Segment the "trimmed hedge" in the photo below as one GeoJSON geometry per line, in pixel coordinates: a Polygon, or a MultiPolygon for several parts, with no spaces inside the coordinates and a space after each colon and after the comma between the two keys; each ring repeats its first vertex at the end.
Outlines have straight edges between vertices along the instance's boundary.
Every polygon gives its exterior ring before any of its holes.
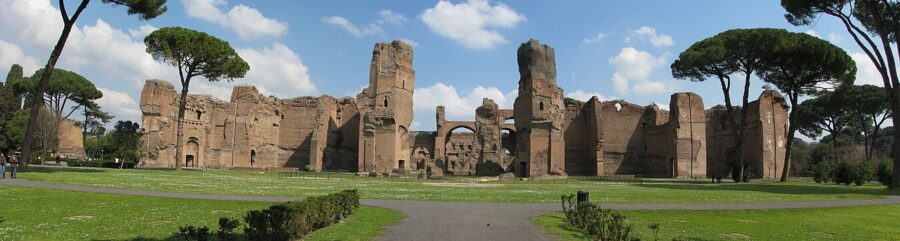
{"type": "Polygon", "coordinates": [[[298,239],[318,229],[323,228],[340,221],[348,215],[352,214],[354,209],[359,208],[359,197],[356,190],[345,190],[338,193],[323,196],[311,197],[298,201],[273,205],[269,209],[249,211],[245,217],[246,226],[244,229],[245,233],[250,240],[259,240],[286,241],[298,239]]]}
{"type": "Polygon", "coordinates": [[[632,234],[632,225],[627,223],[624,215],[609,209],[603,209],[598,205],[587,202],[575,203],[575,195],[562,195],[562,208],[568,222],[572,225],[579,229],[593,240],[616,241],[624,241],[641,240],[632,234]]]}

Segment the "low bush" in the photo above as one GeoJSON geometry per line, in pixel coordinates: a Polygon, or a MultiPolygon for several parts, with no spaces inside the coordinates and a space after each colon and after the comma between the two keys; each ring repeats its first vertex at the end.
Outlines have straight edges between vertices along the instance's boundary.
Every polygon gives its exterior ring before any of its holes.
{"type": "Polygon", "coordinates": [[[832,173],[833,181],[837,184],[843,184],[848,185],[853,182],[850,178],[850,174],[852,166],[848,162],[842,161],[836,164],[835,168],[832,173]]]}
{"type": "Polygon", "coordinates": [[[865,184],[871,181],[875,178],[875,172],[874,168],[869,161],[865,161],[860,163],[852,165],[849,171],[848,175],[848,179],[853,183],[858,186],[865,184]]]}
{"type": "Polygon", "coordinates": [[[813,178],[816,183],[826,183],[831,182],[833,178],[833,174],[835,167],[835,163],[832,161],[822,161],[814,165],[813,170],[813,178]]]}
{"type": "Polygon", "coordinates": [[[359,206],[359,197],[356,190],[346,190],[341,192],[324,196],[310,197],[303,200],[274,205],[267,209],[249,211],[245,217],[246,226],[244,229],[245,233],[250,240],[260,240],[285,241],[298,239],[318,229],[323,228],[340,221],[359,206]]]}
{"type": "Polygon", "coordinates": [[[179,236],[182,240],[191,241],[206,241],[210,240],[210,233],[208,228],[204,226],[200,227],[190,226],[179,227],[180,232],[179,236]]]}
{"type": "Polygon", "coordinates": [[[892,180],[893,166],[893,162],[892,161],[888,159],[889,160],[882,160],[879,164],[876,169],[876,177],[878,182],[884,185],[890,185],[890,184],[892,180]]]}
{"type": "Polygon", "coordinates": [[[240,225],[240,221],[235,219],[225,218],[227,217],[221,217],[218,222],[219,226],[219,229],[217,233],[218,239],[221,241],[237,241],[239,238],[238,234],[233,231],[240,225]]]}
{"type": "Polygon", "coordinates": [[[598,205],[587,202],[575,203],[575,195],[564,195],[562,198],[562,208],[568,222],[585,233],[594,240],[615,241],[625,241],[640,240],[632,234],[632,225],[627,223],[624,215],[609,209],[603,209],[598,205]]]}

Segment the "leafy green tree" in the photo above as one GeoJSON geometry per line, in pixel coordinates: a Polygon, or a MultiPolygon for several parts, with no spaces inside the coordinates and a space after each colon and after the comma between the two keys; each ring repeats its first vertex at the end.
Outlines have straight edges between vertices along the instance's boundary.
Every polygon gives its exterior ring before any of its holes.
{"type": "Polygon", "coordinates": [[[84,110],[83,114],[84,120],[82,124],[83,130],[83,142],[86,142],[89,135],[97,136],[102,134],[105,130],[105,125],[111,121],[115,117],[108,113],[101,110],[100,106],[94,102],[90,102],[82,109],[84,110]]]}
{"type": "Polygon", "coordinates": [[[13,87],[17,81],[23,78],[23,68],[15,63],[11,68],[7,76],[5,83],[0,83],[0,154],[8,154],[18,146],[18,145],[5,141],[10,139],[7,132],[7,126],[16,113],[21,107],[21,95],[16,94],[13,87]]]}
{"type": "MultiPolygon", "coordinates": [[[[44,69],[46,69],[40,77],[32,97],[31,109],[24,139],[25,143],[32,141],[42,103],[41,98],[46,89],[57,62],[61,55],[72,29],[75,25],[77,20],[87,7],[91,0],[81,0],[74,12],[70,15],[65,4],[66,0],[58,0],[59,9],[63,24],[63,28],[56,44],[49,57],[44,69]]],[[[105,4],[111,4],[115,6],[126,6],[128,15],[138,15],[139,19],[144,20],[150,20],[166,12],[167,8],[164,6],[167,0],[100,0],[105,4]]],[[[29,160],[31,153],[31,149],[29,145],[25,145],[22,149],[22,159],[29,160]]]]}
{"type": "MultiPolygon", "coordinates": [[[[782,47],[776,49],[769,57],[764,59],[764,66],[756,73],[762,80],[778,88],[788,99],[792,107],[789,114],[789,122],[787,140],[793,140],[797,129],[798,109],[800,96],[815,94],[819,90],[818,85],[830,85],[839,88],[846,85],[852,85],[855,79],[856,69],[855,63],[844,50],[826,41],[810,35],[801,33],[791,33],[789,38],[785,38],[782,47]]],[[[786,145],[784,166],[781,181],[785,181],[789,178],[791,163],[791,150],[793,142],[789,141],[786,145]]]]}
{"type": "MultiPolygon", "coordinates": [[[[671,65],[672,73],[675,78],[699,82],[714,78],[718,80],[724,97],[726,110],[724,117],[729,123],[735,140],[731,153],[743,153],[743,147],[745,140],[744,130],[747,124],[747,108],[740,108],[739,116],[735,113],[736,109],[732,103],[731,96],[732,82],[731,75],[736,74],[741,74],[743,78],[743,84],[741,106],[748,107],[749,99],[749,90],[752,76],[763,67],[764,61],[770,53],[783,44],[783,38],[788,35],[787,31],[780,29],[758,28],[760,29],[732,29],[695,43],[679,55],[678,59],[671,65]]],[[[745,165],[743,155],[737,154],[732,157],[737,159],[737,173],[739,177],[735,180],[743,180],[745,165]]]]}
{"type": "MultiPolygon", "coordinates": [[[[897,62],[900,56],[892,51],[900,48],[897,41],[900,36],[900,26],[896,23],[900,22],[900,2],[884,0],[782,0],[781,4],[786,11],[785,17],[787,21],[796,26],[810,25],[817,21],[819,15],[825,15],[838,19],[843,25],[853,40],[875,66],[881,77],[887,101],[892,114],[900,112],[900,77],[898,77],[897,62]]],[[[900,187],[900,152],[893,152],[892,156],[894,161],[893,176],[890,188],[895,189],[900,187]]],[[[892,118],[893,126],[900,126],[900,118],[892,118]]],[[[900,150],[900,142],[894,142],[893,149],[900,150]]],[[[900,139],[900,132],[893,132],[894,139],[900,139]]]]}
{"type": "Polygon", "coordinates": [[[848,110],[854,117],[855,124],[862,130],[866,159],[871,160],[875,154],[875,147],[874,143],[878,138],[879,132],[884,122],[891,118],[890,110],[885,97],[883,88],[872,85],[852,85],[844,87],[840,94],[845,95],[846,102],[843,104],[848,107],[848,110]]]}
{"type": "MultiPolygon", "coordinates": [[[[43,95],[42,101],[54,114],[58,121],[67,118],[80,108],[86,106],[97,106],[92,102],[103,96],[101,91],[96,88],[94,84],[82,76],[76,73],[62,69],[57,68],[54,72],[43,95]]],[[[28,96],[35,94],[37,85],[40,77],[43,76],[44,68],[35,72],[33,76],[22,80],[16,83],[17,88],[24,92],[28,96]]]]}
{"type": "Polygon", "coordinates": [[[138,124],[130,121],[118,121],[109,136],[109,144],[113,145],[111,154],[120,160],[120,168],[123,167],[126,161],[133,162],[137,162],[140,155],[140,128],[138,124]]]}
{"type": "MultiPolygon", "coordinates": [[[[803,134],[810,137],[815,138],[819,136],[824,132],[828,132],[831,136],[837,136],[838,133],[846,129],[854,120],[850,107],[846,102],[845,95],[837,94],[831,91],[821,91],[816,98],[809,99],[804,101],[795,108],[797,111],[797,129],[803,134]]],[[[831,142],[834,148],[838,147],[837,138],[831,138],[831,142]]]]}
{"type": "Polygon", "coordinates": [[[230,82],[237,78],[242,78],[251,67],[235,52],[228,42],[202,32],[179,27],[164,27],[149,34],[144,40],[147,47],[146,51],[152,55],[157,61],[168,63],[178,69],[180,80],[182,87],[178,112],[176,155],[176,170],[180,170],[183,164],[184,128],[185,111],[190,82],[195,77],[203,77],[209,81],[214,82],[224,80],[230,82]]]}

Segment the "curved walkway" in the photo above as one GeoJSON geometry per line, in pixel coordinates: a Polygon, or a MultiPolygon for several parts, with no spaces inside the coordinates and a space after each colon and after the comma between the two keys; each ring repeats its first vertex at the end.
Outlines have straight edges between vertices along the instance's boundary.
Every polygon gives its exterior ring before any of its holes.
{"type": "MultiPolygon", "coordinates": [[[[531,224],[529,218],[547,213],[560,210],[559,203],[478,203],[363,199],[360,204],[393,209],[401,212],[407,216],[405,220],[388,228],[382,240],[552,240],[544,234],[543,230],[531,224]]],[[[621,210],[739,210],[772,209],[817,208],[876,205],[900,205],[900,196],[889,196],[882,199],[814,201],[768,203],[724,204],[603,204],[605,208],[621,210]]],[[[0,179],[0,185],[5,185],[112,194],[176,198],[215,200],[281,202],[304,199],[299,196],[291,197],[208,194],[165,192],[50,183],[18,179],[0,179]]]]}

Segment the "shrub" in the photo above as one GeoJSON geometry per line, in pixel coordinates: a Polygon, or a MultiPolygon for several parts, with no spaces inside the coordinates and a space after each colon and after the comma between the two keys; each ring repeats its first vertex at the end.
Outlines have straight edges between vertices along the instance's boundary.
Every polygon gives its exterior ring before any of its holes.
{"type": "Polygon", "coordinates": [[[204,226],[200,227],[190,226],[183,226],[179,228],[180,233],[179,237],[184,240],[191,241],[208,241],[210,237],[210,233],[208,228],[204,226]]]}
{"type": "Polygon", "coordinates": [[[617,212],[607,209],[603,209],[598,205],[586,202],[574,204],[575,195],[563,195],[562,202],[563,211],[568,222],[585,233],[594,240],[623,241],[638,240],[632,233],[632,225],[627,223],[625,216],[617,212]]]}
{"type": "Polygon", "coordinates": [[[842,161],[837,163],[833,172],[832,171],[833,181],[837,184],[842,184],[849,185],[852,181],[850,178],[850,174],[852,166],[848,162],[842,161]]]}
{"type": "Polygon", "coordinates": [[[324,196],[310,197],[300,201],[277,204],[267,209],[249,211],[245,217],[246,226],[244,230],[249,240],[294,240],[302,237],[313,231],[330,225],[339,221],[347,215],[352,214],[353,210],[359,206],[359,197],[356,190],[346,190],[341,192],[324,196]]]}
{"type": "Polygon", "coordinates": [[[231,219],[226,217],[220,217],[218,224],[219,224],[219,229],[217,233],[218,239],[221,241],[237,241],[240,237],[234,231],[240,224],[239,220],[235,219],[231,219]]]}
{"type": "Polygon", "coordinates": [[[823,161],[816,164],[813,168],[814,173],[813,178],[816,183],[827,183],[832,181],[835,167],[835,163],[831,161],[823,161]]]}
{"type": "Polygon", "coordinates": [[[877,167],[876,173],[877,181],[884,185],[890,185],[891,181],[892,181],[893,165],[893,161],[891,160],[882,160],[877,167]]]}
{"type": "Polygon", "coordinates": [[[872,166],[869,161],[865,161],[858,164],[852,165],[848,174],[848,179],[856,185],[860,186],[873,180],[875,175],[874,170],[872,166]]]}

